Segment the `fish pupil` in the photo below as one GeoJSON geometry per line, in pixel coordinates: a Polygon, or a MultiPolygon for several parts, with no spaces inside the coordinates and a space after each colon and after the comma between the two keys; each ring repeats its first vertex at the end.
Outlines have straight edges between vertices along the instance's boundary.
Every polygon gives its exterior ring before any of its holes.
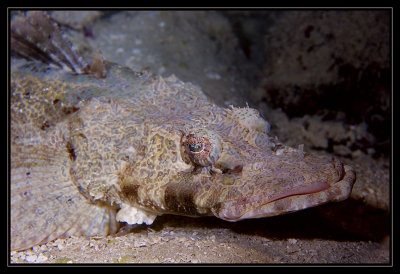
{"type": "Polygon", "coordinates": [[[201,143],[197,144],[189,144],[189,150],[194,153],[196,153],[201,152],[203,148],[203,144],[201,143]]]}

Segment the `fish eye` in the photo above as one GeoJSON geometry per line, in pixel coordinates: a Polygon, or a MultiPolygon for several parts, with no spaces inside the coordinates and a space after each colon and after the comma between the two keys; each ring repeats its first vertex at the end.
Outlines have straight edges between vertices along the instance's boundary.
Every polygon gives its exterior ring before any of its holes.
{"type": "Polygon", "coordinates": [[[203,143],[200,143],[196,144],[188,144],[188,149],[189,147],[190,152],[195,153],[201,153],[199,152],[203,151],[203,143]]]}
{"type": "Polygon", "coordinates": [[[186,162],[190,161],[197,165],[204,166],[208,166],[213,165],[218,158],[220,153],[220,144],[217,138],[207,132],[198,132],[196,133],[191,133],[185,136],[182,141],[182,144],[184,155],[186,162]]]}

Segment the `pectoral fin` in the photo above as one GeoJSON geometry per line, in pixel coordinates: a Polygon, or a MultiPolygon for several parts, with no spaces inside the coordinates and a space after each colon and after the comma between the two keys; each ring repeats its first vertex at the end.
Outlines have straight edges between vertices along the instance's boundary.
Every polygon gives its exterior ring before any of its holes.
{"type": "Polygon", "coordinates": [[[21,250],[58,238],[66,237],[71,235],[102,236],[115,232],[118,228],[115,219],[115,209],[105,204],[90,202],[79,190],[70,179],[69,170],[71,153],[58,133],[47,134],[48,142],[38,142],[34,140],[45,136],[37,136],[33,138],[19,138],[13,132],[11,150],[11,205],[11,250],[21,250]]]}

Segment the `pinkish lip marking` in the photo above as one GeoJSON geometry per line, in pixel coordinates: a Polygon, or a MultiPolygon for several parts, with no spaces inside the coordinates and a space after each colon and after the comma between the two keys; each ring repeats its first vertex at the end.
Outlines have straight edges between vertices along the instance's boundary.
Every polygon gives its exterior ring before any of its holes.
{"type": "MultiPolygon", "coordinates": [[[[258,195],[247,198],[235,200],[230,201],[225,203],[225,208],[237,207],[243,204],[249,204],[258,202],[262,200],[262,204],[258,207],[261,207],[269,203],[282,199],[292,196],[299,195],[316,193],[327,189],[331,186],[324,182],[318,182],[311,185],[304,186],[300,186],[286,192],[277,194],[271,196],[267,199],[265,195],[258,195]],[[264,202],[263,199],[266,199],[264,202]]],[[[242,218],[242,216],[246,215],[246,212],[245,212],[239,216],[233,214],[229,210],[219,215],[224,219],[233,221],[238,220],[242,218]]]]}

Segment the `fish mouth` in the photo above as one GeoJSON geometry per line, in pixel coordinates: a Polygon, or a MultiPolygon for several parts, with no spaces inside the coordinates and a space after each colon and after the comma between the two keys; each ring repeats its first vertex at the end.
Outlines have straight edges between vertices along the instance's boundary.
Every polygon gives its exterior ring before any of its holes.
{"type": "Polygon", "coordinates": [[[354,170],[350,166],[341,164],[342,163],[336,160],[335,168],[339,176],[334,181],[324,180],[316,180],[309,184],[298,186],[286,191],[284,191],[267,196],[264,194],[253,195],[249,197],[245,197],[240,199],[235,199],[217,204],[213,211],[217,217],[231,222],[247,219],[260,218],[284,214],[316,206],[330,202],[337,202],[347,199],[351,193],[356,177],[354,170]]]}

